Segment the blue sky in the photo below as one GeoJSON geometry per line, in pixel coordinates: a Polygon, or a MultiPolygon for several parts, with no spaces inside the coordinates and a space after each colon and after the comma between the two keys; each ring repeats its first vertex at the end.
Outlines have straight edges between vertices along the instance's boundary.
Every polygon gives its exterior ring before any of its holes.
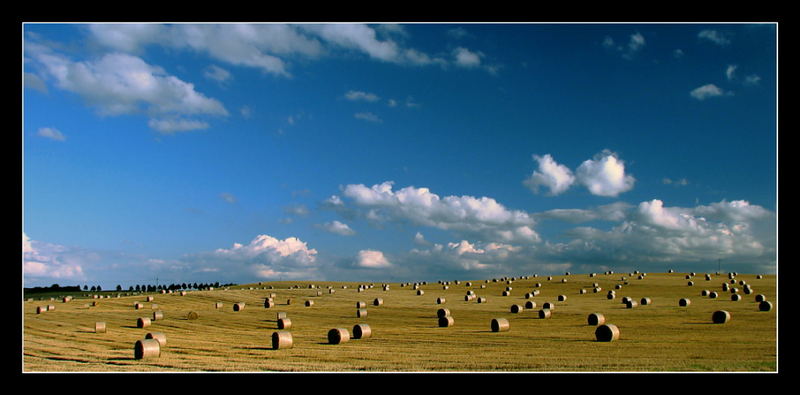
{"type": "Polygon", "coordinates": [[[104,286],[178,282],[247,282],[270,280],[434,281],[440,279],[480,279],[506,275],[643,270],[714,271],[720,258],[724,270],[766,273],[777,272],[776,25],[772,24],[281,24],[24,24],[23,29],[23,266],[25,286],[87,284],[104,286]]]}

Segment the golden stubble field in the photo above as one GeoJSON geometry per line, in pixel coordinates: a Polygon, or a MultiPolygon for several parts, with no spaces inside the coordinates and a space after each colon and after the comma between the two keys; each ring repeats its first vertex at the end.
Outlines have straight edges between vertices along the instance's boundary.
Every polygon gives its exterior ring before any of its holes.
{"type": "Polygon", "coordinates": [[[686,273],[649,273],[642,280],[630,273],[597,274],[594,278],[587,274],[517,278],[509,284],[503,279],[449,281],[448,290],[440,283],[421,284],[422,296],[410,285],[391,283],[386,291],[379,282],[359,293],[358,286],[371,283],[311,281],[264,282],[208,291],[166,294],[156,293],[98,299],[76,297],[70,301],[24,301],[22,372],[488,372],[776,372],[778,368],[776,277],[772,275],[738,274],[733,285],[726,274],[714,275],[708,282],[700,272],[692,278],[694,285],[689,287],[686,273]],[[151,332],[163,332],[167,340],[159,357],[135,359],[134,344],[151,332]],[[293,348],[273,350],[271,336],[277,329],[277,312],[285,312],[292,321],[293,348]],[[597,312],[620,329],[618,341],[596,342],[595,327],[587,323],[588,314],[597,312]],[[373,336],[330,345],[326,334],[333,328],[352,329],[355,324],[369,324],[373,336]],[[437,309],[448,308],[455,324],[450,327],[438,327],[437,309]],[[506,318],[511,326],[507,332],[492,332],[490,325],[493,318],[506,318]],[[137,327],[138,317],[153,318],[153,311],[163,311],[163,318],[142,329],[137,327]],[[712,324],[712,314],[719,309],[730,312],[731,320],[724,324],[712,324]],[[770,312],[759,311],[755,296],[762,293],[774,306],[770,312]],[[653,303],[629,308],[621,300],[627,296],[638,302],[647,296],[653,303]],[[550,318],[540,319],[538,313],[545,301],[555,304],[550,318]],[[732,302],[730,291],[722,291],[723,282],[738,289],[743,299],[732,302]],[[532,300],[538,306],[512,314],[511,305],[523,305],[532,300]],[[366,302],[367,317],[358,318],[356,302],[366,302]],[[487,301],[464,300],[469,289],[487,301]],[[95,322],[106,322],[107,333],[95,333],[95,322]],[[36,314],[37,306],[55,305],[55,310],[36,314]],[[265,308],[264,299],[274,293],[275,307],[265,308]],[[720,294],[715,300],[701,294],[704,289],[720,294]],[[742,280],[752,287],[752,294],[743,294],[742,280]],[[692,300],[688,307],[678,306],[681,297],[692,300]],[[234,303],[245,302],[244,310],[234,311],[234,303]],[[382,298],[383,306],[373,306],[374,298],[382,298]],[[607,299],[609,289],[616,291],[615,299],[607,299]],[[198,319],[188,319],[189,312],[197,312],[198,319]],[[144,308],[134,309],[134,302],[142,303],[144,308]],[[507,287],[513,288],[508,296],[502,296],[507,287]],[[526,298],[535,289],[540,294],[526,298]],[[437,298],[445,298],[444,304],[437,304],[437,298]],[[602,290],[593,292],[595,282],[602,290]],[[568,297],[558,302],[558,294],[568,297]]]}

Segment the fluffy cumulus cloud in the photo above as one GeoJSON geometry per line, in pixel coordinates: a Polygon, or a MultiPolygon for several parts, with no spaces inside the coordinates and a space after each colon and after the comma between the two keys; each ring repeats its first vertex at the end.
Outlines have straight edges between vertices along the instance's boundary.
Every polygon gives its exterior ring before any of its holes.
{"type": "Polygon", "coordinates": [[[533,229],[534,222],[532,217],[523,211],[510,210],[490,197],[454,196],[441,197],[433,193],[427,188],[406,187],[396,191],[392,190],[393,182],[388,181],[371,187],[360,184],[351,184],[343,187],[343,195],[352,200],[357,207],[367,212],[366,216],[378,221],[409,221],[415,224],[433,227],[440,229],[481,235],[489,240],[508,242],[539,242],[539,236],[533,229]]]}
{"type": "Polygon", "coordinates": [[[763,267],[775,266],[776,260],[775,226],[776,222],[775,214],[764,208],[744,201],[721,202],[689,208],[667,206],[660,199],[641,202],[638,206],[620,207],[623,215],[617,225],[608,230],[590,227],[577,227],[565,233],[569,241],[558,243],[543,243],[536,254],[538,259],[554,262],[563,261],[588,265],[593,264],[634,267],[638,265],[646,265],[667,264],[708,265],[718,259],[734,264],[763,267]]]}
{"type": "Polygon", "coordinates": [[[576,178],[577,182],[587,187],[592,194],[600,196],[615,197],[622,193],[632,189],[635,181],[634,177],[625,173],[625,168],[624,161],[618,158],[616,154],[608,151],[604,151],[593,158],[585,161],[576,169],[576,178]]]}
{"type": "Polygon", "coordinates": [[[331,233],[340,235],[345,236],[353,236],[356,232],[346,224],[336,220],[333,221],[324,223],[318,226],[319,227],[324,230],[331,233]]]}
{"type": "Polygon", "coordinates": [[[83,281],[86,277],[84,270],[85,265],[97,261],[98,257],[94,254],[76,250],[61,245],[32,240],[23,232],[22,237],[23,269],[24,279],[28,282],[32,282],[83,281]]]}
{"type": "Polygon", "coordinates": [[[381,251],[373,250],[361,250],[358,254],[356,260],[356,266],[363,268],[387,268],[393,266],[384,255],[381,251]]]}
{"type": "Polygon", "coordinates": [[[61,89],[72,92],[80,96],[90,105],[96,108],[101,115],[115,115],[145,113],[151,117],[151,126],[160,131],[171,132],[206,126],[204,122],[173,119],[180,116],[198,116],[202,115],[227,116],[228,112],[218,100],[208,97],[197,91],[193,85],[167,73],[161,67],[150,65],[139,57],[122,53],[110,53],[90,61],[74,61],[32,41],[26,45],[26,53],[34,62],[34,67],[38,68],[61,89]]]}
{"type": "Polygon", "coordinates": [[[727,93],[722,89],[713,84],[707,84],[694,89],[690,93],[691,97],[700,101],[715,97],[723,96],[727,93]]]}
{"type": "Polygon", "coordinates": [[[524,180],[524,184],[531,189],[534,193],[538,193],[540,187],[547,187],[552,195],[557,195],[567,190],[575,181],[575,177],[570,169],[563,165],[556,163],[550,154],[542,156],[534,155],[533,157],[539,164],[538,170],[534,171],[528,179],[524,180]]]}
{"type": "Polygon", "coordinates": [[[192,264],[195,268],[220,269],[245,276],[250,275],[264,279],[315,277],[317,272],[316,262],[317,250],[308,247],[307,243],[295,237],[291,237],[281,240],[268,235],[259,235],[247,244],[234,243],[231,248],[221,248],[209,253],[198,254],[185,257],[184,261],[192,264]]]}
{"type": "Polygon", "coordinates": [[[624,59],[631,60],[635,57],[635,55],[643,49],[646,44],[646,40],[642,34],[638,32],[629,35],[627,44],[618,43],[610,36],[605,36],[601,44],[604,47],[619,52],[624,59]]]}

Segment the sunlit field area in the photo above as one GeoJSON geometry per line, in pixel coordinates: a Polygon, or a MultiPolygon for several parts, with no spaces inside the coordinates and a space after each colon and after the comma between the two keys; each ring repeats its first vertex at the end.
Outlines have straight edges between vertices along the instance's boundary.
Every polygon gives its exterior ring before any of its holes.
{"type": "Polygon", "coordinates": [[[70,298],[28,298],[23,303],[23,372],[504,372],[777,372],[777,323],[776,276],[770,275],[715,273],[606,273],[551,276],[531,276],[418,283],[295,282],[262,282],[193,292],[151,293],[102,292],[100,296],[81,292],[70,298]],[[611,341],[597,341],[598,326],[587,321],[594,312],[618,329],[618,338],[611,341]],[[149,336],[163,340],[142,355],[136,355],[135,344],[149,336]],[[273,345],[273,333],[288,331],[289,344],[273,345]],[[729,312],[727,323],[714,323],[711,317],[719,310],[729,312]],[[491,322],[506,320],[508,327],[495,331],[491,322]],[[329,338],[330,330],[340,328],[341,342],[329,338]],[[356,338],[354,327],[362,323],[362,338],[356,338]],[[762,298],[771,303],[767,312],[760,309],[762,298]],[[549,318],[542,318],[545,304],[550,302],[549,318]],[[150,319],[150,326],[140,327],[140,318],[150,319]],[[681,306],[680,299],[689,299],[688,306],[681,306]],[[279,313],[285,313],[286,320],[279,322],[279,313]],[[627,296],[635,305],[622,302],[627,296]],[[105,331],[95,326],[104,322],[105,331]]]}

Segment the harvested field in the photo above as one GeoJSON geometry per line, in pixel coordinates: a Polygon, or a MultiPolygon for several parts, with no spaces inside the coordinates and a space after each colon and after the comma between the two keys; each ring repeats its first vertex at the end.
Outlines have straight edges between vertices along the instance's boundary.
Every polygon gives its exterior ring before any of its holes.
{"type": "MultiPolygon", "coordinates": [[[[759,311],[759,304],[752,296],[735,303],[728,298],[694,298],[690,307],[678,307],[677,299],[694,297],[698,292],[686,286],[685,273],[648,273],[646,281],[635,281],[626,287],[626,294],[635,299],[650,297],[653,306],[631,309],[599,293],[579,293],[580,288],[591,289],[594,282],[607,289],[614,287],[619,275],[574,276],[565,284],[558,275],[538,289],[542,292],[530,299],[541,304],[562,295],[572,295],[549,320],[538,319],[538,311],[526,309],[515,315],[509,311],[509,304],[525,305],[524,291],[479,303],[463,300],[463,287],[451,287],[447,291],[433,281],[418,287],[450,299],[447,309],[459,320],[456,326],[440,328],[432,313],[438,308],[435,299],[418,297],[414,289],[391,283],[388,292],[378,287],[358,291],[358,283],[314,281],[315,285],[336,287],[340,291],[317,296],[307,282],[263,282],[264,287],[274,286],[274,290],[252,289],[253,283],[209,291],[159,295],[158,302],[165,319],[154,320],[148,328],[137,328],[136,321],[142,314],[131,307],[136,300],[145,300],[143,294],[108,299],[98,306],[86,307],[80,296],[53,311],[35,312],[44,301],[23,301],[23,372],[186,372],[209,371],[246,372],[279,371],[316,372],[395,371],[402,372],[519,371],[542,372],[718,372],[777,371],[777,304],[775,276],[737,275],[755,288],[773,304],[770,311],[759,311]],[[291,318],[292,348],[273,349],[271,335],[279,329],[275,310],[261,307],[269,293],[277,293],[277,307],[291,318]],[[169,340],[158,357],[134,359],[134,344],[150,332],[162,332],[169,340]],[[620,329],[620,338],[612,342],[596,342],[594,326],[587,325],[586,316],[597,311],[620,329]],[[357,324],[368,324],[373,335],[368,339],[354,339],[336,346],[329,344],[327,336],[330,328],[352,328],[357,324]],[[358,318],[353,312],[354,303],[380,297],[384,304],[370,308],[368,317],[358,318]],[[493,334],[488,324],[494,318],[508,319],[511,331],[493,334]],[[709,318],[717,310],[729,311],[735,319],[724,325],[715,325],[709,318]],[[303,300],[314,296],[314,308],[282,302],[290,299],[303,300]],[[242,301],[250,306],[236,313],[230,308],[214,308],[217,302],[229,307],[242,301]],[[95,333],[95,322],[106,322],[106,333],[95,333]],[[191,310],[199,313],[199,319],[191,320],[186,317],[191,310]]],[[[486,282],[486,288],[475,288],[477,296],[500,295],[506,283],[486,282]]],[[[516,278],[513,286],[522,290],[534,289],[535,279],[516,278]]],[[[471,279],[472,284],[484,283],[484,279],[471,279]]]]}

